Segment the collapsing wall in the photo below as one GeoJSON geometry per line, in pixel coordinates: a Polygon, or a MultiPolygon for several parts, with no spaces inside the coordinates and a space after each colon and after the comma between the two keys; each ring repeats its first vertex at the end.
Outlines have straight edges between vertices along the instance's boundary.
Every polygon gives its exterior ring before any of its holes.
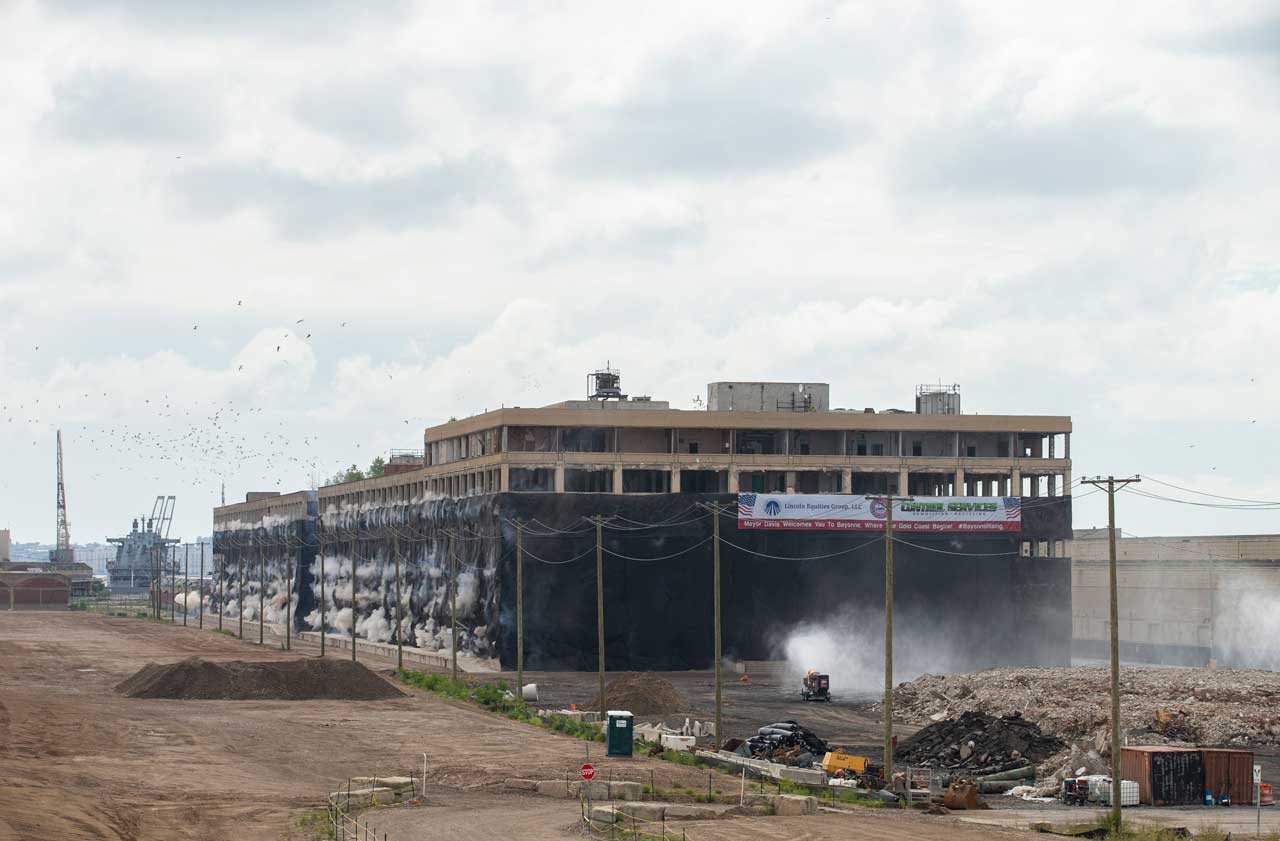
{"type": "Polygon", "coordinates": [[[238,524],[215,532],[215,554],[223,555],[208,602],[208,610],[238,618],[242,577],[245,620],[257,620],[260,575],[266,578],[264,615],[268,624],[284,631],[288,566],[293,564],[293,630],[310,630],[355,637],[380,642],[398,642],[433,650],[449,649],[450,609],[456,608],[459,650],[485,658],[495,656],[497,599],[496,562],[500,548],[490,496],[457,501],[438,499],[418,504],[367,506],[325,512],[323,518],[313,509],[305,519],[257,524],[238,524]],[[401,629],[396,633],[396,556],[400,562],[401,629]],[[450,600],[450,546],[457,562],[456,599],[450,600]],[[219,579],[226,590],[219,604],[219,579]]]}
{"type": "MultiPolygon", "coordinates": [[[[449,542],[457,556],[458,649],[514,666],[516,654],[516,522],[522,522],[524,557],[525,664],[529,669],[594,669],[596,661],[595,515],[601,514],[607,668],[683,669],[708,667],[712,656],[711,514],[698,503],[734,507],[734,495],[506,494],[325,512],[325,517],[215,534],[215,550],[227,557],[227,616],[240,608],[234,583],[238,559],[246,562],[245,617],[257,612],[257,552],[262,551],[268,583],[267,622],[284,623],[285,558],[296,565],[295,628],[320,629],[320,573],[324,570],[325,628],[331,633],[396,642],[394,549],[399,551],[404,643],[434,650],[449,648],[449,542]]],[[[904,623],[913,622],[924,641],[949,648],[954,669],[1004,664],[1066,664],[1071,650],[1070,561],[1063,558],[1028,558],[1018,555],[1019,540],[1063,539],[1070,534],[1070,499],[1025,499],[1022,534],[911,534],[895,547],[895,610],[904,623]]],[[[771,659],[787,630],[851,611],[883,611],[883,540],[865,533],[739,531],[727,516],[721,522],[723,648],[728,657],[771,659]]]]}

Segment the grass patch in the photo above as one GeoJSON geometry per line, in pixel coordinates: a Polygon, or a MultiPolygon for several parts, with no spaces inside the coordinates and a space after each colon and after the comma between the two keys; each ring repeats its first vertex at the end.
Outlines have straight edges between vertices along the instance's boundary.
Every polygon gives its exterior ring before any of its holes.
{"type": "Polygon", "coordinates": [[[221,629],[214,632],[228,637],[235,638],[237,636],[235,632],[225,629],[221,629]]]}
{"type": "Polygon", "coordinates": [[[404,684],[441,696],[473,703],[493,713],[505,716],[509,719],[547,728],[552,731],[589,741],[604,742],[604,735],[598,725],[583,723],[563,715],[555,714],[545,717],[539,716],[518,699],[511,697],[505,680],[487,684],[471,684],[464,680],[455,681],[445,675],[401,669],[396,674],[404,684]]]}
{"type": "Polygon", "coordinates": [[[329,819],[327,811],[323,809],[313,809],[305,812],[298,818],[298,828],[306,841],[328,841],[336,838],[336,831],[329,819]]]}

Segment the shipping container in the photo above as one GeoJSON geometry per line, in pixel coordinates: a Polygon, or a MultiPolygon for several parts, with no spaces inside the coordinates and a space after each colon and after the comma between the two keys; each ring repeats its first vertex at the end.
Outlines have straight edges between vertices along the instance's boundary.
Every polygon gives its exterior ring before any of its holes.
{"type": "Polygon", "coordinates": [[[1201,748],[1205,788],[1214,798],[1215,802],[1221,801],[1224,796],[1228,796],[1232,805],[1251,805],[1253,801],[1252,767],[1253,763],[1253,752],[1245,750],[1201,748]]]}
{"type": "Polygon", "coordinates": [[[1163,806],[1203,804],[1204,774],[1202,757],[1198,749],[1161,746],[1122,747],[1121,754],[1121,778],[1138,782],[1140,802],[1145,805],[1163,806]]]}

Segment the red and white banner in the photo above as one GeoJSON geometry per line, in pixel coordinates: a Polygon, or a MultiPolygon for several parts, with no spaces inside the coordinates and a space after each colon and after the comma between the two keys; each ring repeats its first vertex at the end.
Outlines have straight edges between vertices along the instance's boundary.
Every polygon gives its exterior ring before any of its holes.
{"type": "MultiPolygon", "coordinates": [[[[884,531],[887,517],[885,498],[877,496],[740,493],[738,500],[738,528],[746,529],[884,531]]],[[[917,497],[893,502],[893,529],[902,532],[1008,532],[1021,530],[1021,500],[1017,497],[917,497]]]]}

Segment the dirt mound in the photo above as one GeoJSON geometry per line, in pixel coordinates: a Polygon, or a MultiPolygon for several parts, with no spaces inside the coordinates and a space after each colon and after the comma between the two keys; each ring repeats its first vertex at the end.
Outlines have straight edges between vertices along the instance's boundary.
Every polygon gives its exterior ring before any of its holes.
{"type": "Polygon", "coordinates": [[[373,700],[400,697],[404,694],[361,664],[341,659],[302,659],[290,661],[249,662],[243,661],[213,662],[194,657],[172,664],[149,664],[115,687],[117,692],[132,698],[254,700],[297,700],[320,699],[373,700]]]}
{"type": "Polygon", "coordinates": [[[1044,734],[1037,725],[1025,719],[1018,713],[997,717],[979,712],[967,712],[957,718],[940,721],[919,730],[898,750],[897,758],[903,763],[920,766],[970,770],[976,773],[992,773],[1042,761],[1064,748],[1064,743],[1056,737],[1044,734]]]}
{"type": "MultiPolygon", "coordinates": [[[[627,710],[637,715],[669,714],[685,710],[685,702],[671,683],[650,673],[628,672],[608,683],[606,689],[607,708],[627,710]]],[[[601,706],[598,695],[580,706],[584,709],[595,710],[601,706]]]]}

